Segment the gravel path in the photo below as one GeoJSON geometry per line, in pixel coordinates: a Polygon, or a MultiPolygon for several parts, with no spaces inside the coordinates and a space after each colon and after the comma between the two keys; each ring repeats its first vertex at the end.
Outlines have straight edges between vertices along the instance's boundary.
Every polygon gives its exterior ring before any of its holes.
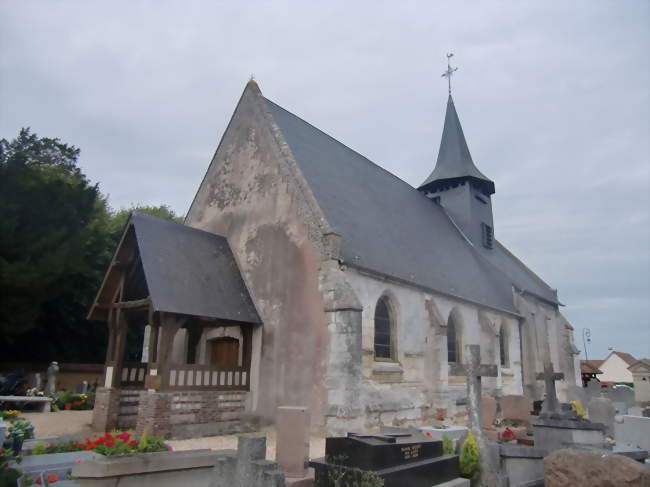
{"type": "Polygon", "coordinates": [[[35,436],[40,437],[70,435],[90,436],[93,432],[91,427],[92,415],[92,410],[80,411],[67,411],[63,410],[58,412],[40,413],[42,412],[21,413],[20,416],[32,422],[35,432],[35,436]]]}
{"type": "MultiPolygon", "coordinates": [[[[91,427],[92,415],[92,410],[86,411],[64,411],[45,413],[22,413],[21,416],[33,423],[36,437],[79,435],[85,437],[94,434],[91,427]]],[[[238,435],[222,435],[180,440],[171,440],[167,442],[176,450],[209,449],[236,449],[238,435]]],[[[267,427],[254,434],[263,434],[267,439],[267,459],[275,460],[275,428],[267,427]]],[[[310,458],[316,458],[324,456],[325,444],[325,438],[313,437],[310,440],[310,458]]]]}
{"type": "MultiPolygon", "coordinates": [[[[171,440],[167,442],[172,445],[175,450],[208,449],[212,449],[216,450],[223,449],[237,449],[237,439],[239,435],[221,435],[219,436],[214,436],[181,440],[171,440]]],[[[259,431],[252,434],[260,434],[266,436],[267,440],[267,459],[275,460],[275,444],[276,436],[274,427],[266,427],[259,431]]],[[[310,457],[313,458],[323,457],[325,453],[325,439],[320,437],[314,436],[310,438],[310,457]]]]}

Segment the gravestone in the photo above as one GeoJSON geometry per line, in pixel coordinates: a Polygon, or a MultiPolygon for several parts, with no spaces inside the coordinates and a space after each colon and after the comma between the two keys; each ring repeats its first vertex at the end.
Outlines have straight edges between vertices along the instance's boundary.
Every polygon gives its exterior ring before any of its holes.
{"type": "Polygon", "coordinates": [[[586,390],[588,397],[588,399],[585,404],[587,404],[591,398],[600,396],[601,390],[602,390],[602,386],[600,382],[599,381],[591,380],[587,385],[586,390]]]}
{"type": "Polygon", "coordinates": [[[628,415],[632,416],[636,416],[640,417],[644,415],[641,413],[643,412],[643,408],[634,406],[636,407],[632,407],[628,408],[628,415]]]}
{"type": "Polygon", "coordinates": [[[82,394],[87,394],[89,389],[89,382],[84,380],[79,383],[75,388],[75,393],[82,394]]]}
{"type": "Polygon", "coordinates": [[[570,401],[579,401],[584,408],[592,397],[588,393],[586,388],[579,386],[569,386],[567,389],[567,399],[570,403],[570,401]]]}
{"type": "MultiPolygon", "coordinates": [[[[622,403],[625,405],[620,408],[625,409],[626,413],[628,408],[635,406],[635,402],[634,389],[628,386],[624,385],[616,385],[610,389],[608,397],[614,402],[617,403],[622,403]]],[[[624,412],[619,414],[625,414],[624,412]]]]}
{"type": "Polygon", "coordinates": [[[496,418],[497,408],[497,403],[495,398],[489,395],[482,395],[481,400],[481,423],[484,428],[488,428],[492,426],[496,418]]]}
{"type": "Polygon", "coordinates": [[[248,435],[241,435],[238,439],[238,446],[237,451],[222,451],[215,464],[210,487],[285,487],[284,474],[279,470],[277,462],[266,460],[266,438],[262,436],[248,435]]]}
{"type": "Polygon", "coordinates": [[[548,360],[544,365],[544,372],[537,375],[537,379],[543,379],[545,382],[545,388],[546,394],[539,417],[542,419],[549,418],[561,418],[565,417],[565,412],[564,414],[557,396],[555,381],[564,379],[564,374],[553,372],[553,364],[548,360]]]}
{"type": "Polygon", "coordinates": [[[276,446],[276,460],[280,469],[284,472],[287,477],[305,478],[307,474],[306,467],[306,463],[309,459],[309,415],[306,407],[285,407],[277,408],[276,429],[277,433],[276,446]]]}
{"type": "Polygon", "coordinates": [[[605,426],[605,433],[610,436],[614,436],[614,424],[616,412],[613,404],[611,400],[603,396],[592,399],[588,405],[588,412],[589,418],[592,422],[604,424],[605,426]]]}
{"type": "Polygon", "coordinates": [[[617,444],[622,444],[640,448],[650,452],[650,418],[625,415],[621,417],[621,421],[615,424],[615,437],[617,444]]]}
{"type": "Polygon", "coordinates": [[[361,482],[361,478],[371,472],[383,479],[385,487],[427,487],[458,479],[458,457],[454,455],[443,455],[442,442],[428,439],[421,433],[405,429],[403,433],[393,433],[381,435],[365,435],[350,433],[345,437],[332,437],[326,438],[325,458],[310,461],[308,465],[315,469],[315,486],[329,486],[333,477],[341,477],[345,479],[341,485],[356,485],[361,482]]]}
{"type": "Polygon", "coordinates": [[[529,422],[530,418],[530,410],[531,408],[529,399],[525,396],[521,395],[504,395],[500,399],[502,418],[510,421],[529,422]]]}
{"type": "Polygon", "coordinates": [[[479,458],[480,463],[479,484],[485,486],[491,486],[499,484],[499,467],[498,448],[484,433],[481,418],[481,377],[497,377],[497,366],[493,364],[480,364],[480,345],[465,345],[465,356],[469,361],[465,364],[450,364],[450,375],[467,377],[467,387],[468,407],[469,427],[475,436],[479,449],[483,453],[479,458]]]}
{"type": "Polygon", "coordinates": [[[2,421],[2,419],[0,419],[0,448],[1,448],[3,444],[5,439],[8,426],[7,424],[2,421]]]}
{"type": "Polygon", "coordinates": [[[56,376],[59,371],[59,367],[57,362],[53,360],[47,370],[47,382],[45,388],[45,394],[52,394],[56,392],[56,376]]]}

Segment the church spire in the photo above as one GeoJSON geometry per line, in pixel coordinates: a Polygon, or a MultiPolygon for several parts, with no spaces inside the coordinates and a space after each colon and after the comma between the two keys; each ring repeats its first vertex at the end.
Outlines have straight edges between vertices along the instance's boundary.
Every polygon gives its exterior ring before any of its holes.
{"type": "Polygon", "coordinates": [[[449,94],[443,132],[435,168],[422,184],[419,190],[435,191],[443,186],[452,185],[468,180],[480,187],[483,193],[490,195],[495,192],[494,182],[480,172],[473,162],[455,107],[452,96],[449,94]]]}
{"type": "Polygon", "coordinates": [[[449,82],[449,92],[443,132],[435,168],[418,189],[425,191],[436,191],[444,187],[454,186],[462,182],[469,181],[480,188],[481,192],[489,196],[495,192],[494,183],[477,169],[473,161],[467,145],[451,93],[451,77],[458,68],[451,68],[450,59],[454,54],[447,54],[448,68],[442,76],[447,78],[449,82]]]}

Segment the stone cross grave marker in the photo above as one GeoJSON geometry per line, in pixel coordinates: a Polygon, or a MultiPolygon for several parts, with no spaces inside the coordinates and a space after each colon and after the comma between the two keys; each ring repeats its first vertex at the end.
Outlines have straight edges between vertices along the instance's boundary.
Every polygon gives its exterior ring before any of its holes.
{"type": "Polygon", "coordinates": [[[562,416],[560,405],[557,395],[555,381],[564,379],[564,374],[553,372],[553,365],[549,362],[545,362],[544,367],[544,372],[537,375],[537,379],[545,380],[545,385],[546,397],[542,405],[542,409],[540,414],[540,418],[558,417],[562,416]]]}
{"type": "Polygon", "coordinates": [[[450,371],[451,375],[467,376],[467,384],[469,428],[473,431],[480,451],[480,477],[478,485],[485,486],[492,486],[497,485],[498,460],[494,458],[487,439],[482,430],[481,411],[481,377],[497,377],[497,366],[493,364],[480,364],[480,345],[465,345],[465,356],[468,363],[462,364],[451,364],[450,371]]]}
{"type": "Polygon", "coordinates": [[[497,366],[492,364],[488,365],[480,364],[480,345],[465,345],[467,363],[463,364],[456,363],[450,364],[450,375],[463,376],[467,377],[468,412],[470,428],[475,430],[475,434],[479,435],[482,427],[480,411],[481,407],[481,377],[497,377],[497,366]]]}

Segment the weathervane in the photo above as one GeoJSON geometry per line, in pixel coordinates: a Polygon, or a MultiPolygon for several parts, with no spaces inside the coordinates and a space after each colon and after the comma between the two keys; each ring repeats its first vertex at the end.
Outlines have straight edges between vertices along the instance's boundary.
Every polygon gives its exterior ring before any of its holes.
{"type": "Polygon", "coordinates": [[[455,54],[451,53],[449,53],[445,56],[447,56],[447,61],[448,67],[446,71],[442,74],[442,77],[444,77],[448,79],[448,87],[449,95],[451,95],[451,78],[454,72],[458,70],[458,67],[452,68],[450,64],[450,59],[455,54]]]}

